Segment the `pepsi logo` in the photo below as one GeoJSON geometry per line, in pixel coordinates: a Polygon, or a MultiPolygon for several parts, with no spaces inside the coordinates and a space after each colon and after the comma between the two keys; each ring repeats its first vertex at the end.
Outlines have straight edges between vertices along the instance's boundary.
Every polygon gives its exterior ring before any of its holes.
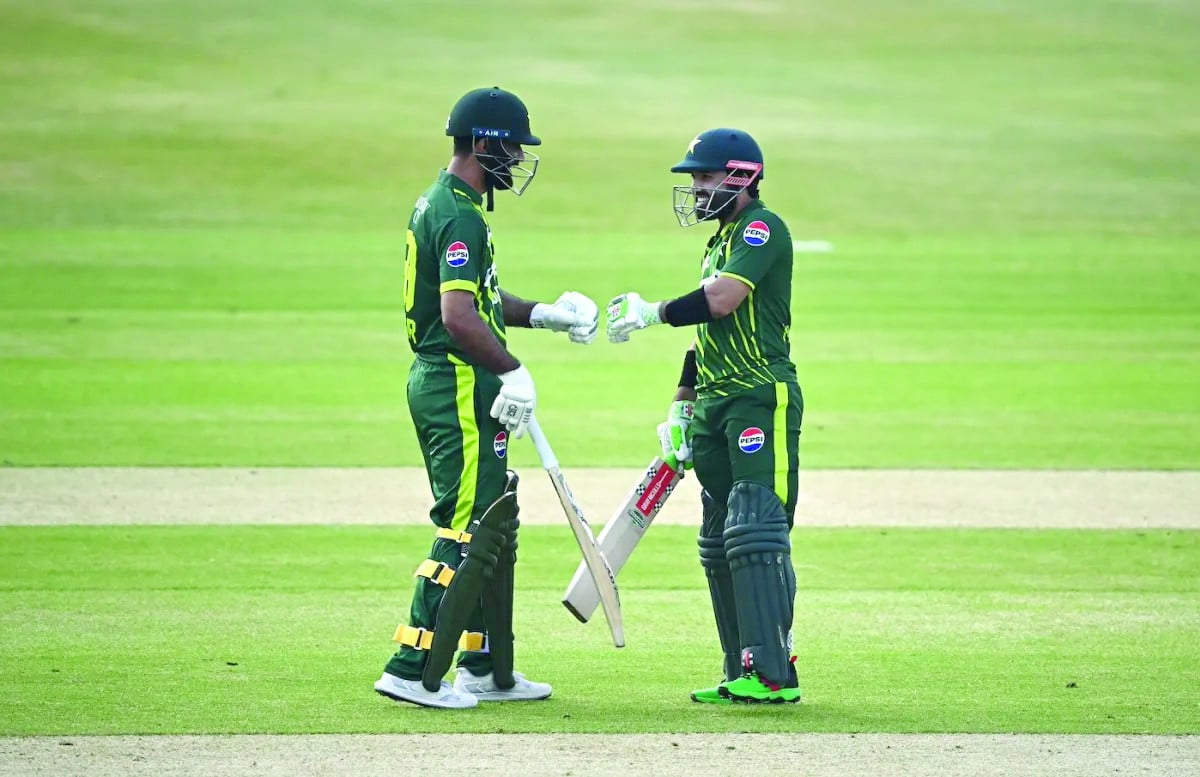
{"type": "Polygon", "coordinates": [[[747,225],[743,232],[743,238],[746,243],[755,247],[763,245],[770,239],[770,228],[766,223],[760,220],[756,220],[747,225]]]}
{"type": "Polygon", "coordinates": [[[749,427],[741,432],[738,439],[738,447],[743,453],[750,454],[758,452],[763,446],[765,442],[765,433],[761,428],[755,427],[749,427]]]}
{"type": "Polygon", "coordinates": [[[466,264],[469,260],[469,250],[465,243],[461,241],[455,241],[447,248],[446,255],[446,261],[449,266],[453,268],[459,268],[466,264]]]}
{"type": "Polygon", "coordinates": [[[493,444],[494,451],[498,458],[503,458],[506,456],[507,446],[507,434],[505,431],[501,431],[495,436],[493,444]]]}

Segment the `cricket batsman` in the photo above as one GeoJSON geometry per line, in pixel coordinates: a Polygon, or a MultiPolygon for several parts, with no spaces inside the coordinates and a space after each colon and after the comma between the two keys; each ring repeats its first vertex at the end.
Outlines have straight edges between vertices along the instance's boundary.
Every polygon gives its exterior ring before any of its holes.
{"type": "Polygon", "coordinates": [[[532,374],[506,348],[506,326],[531,327],[566,333],[573,343],[591,344],[597,329],[598,310],[593,301],[581,294],[567,291],[551,304],[530,302],[503,291],[498,277],[493,236],[484,212],[492,210],[494,189],[523,194],[535,175],[540,158],[525,149],[542,143],[531,131],[527,106],[512,93],[496,87],[471,90],[453,106],[444,132],[453,138],[453,157],[416,202],[408,225],[403,295],[408,342],[415,355],[407,383],[407,398],[435,501],[429,516],[438,529],[428,559],[420,563],[408,623],[397,628],[395,640],[401,644],[373,688],[386,697],[429,707],[470,708],[482,701],[535,700],[549,698],[552,688],[513,671],[513,577],[517,543],[517,476],[506,468],[508,440],[522,437],[537,403],[532,374]],[[457,652],[457,671],[453,685],[444,679],[457,652]]]}
{"type": "Polygon", "coordinates": [[[631,292],[612,299],[607,309],[607,332],[611,342],[626,342],[633,331],[660,324],[697,327],[694,343],[685,355],[680,381],[665,422],[657,428],[665,459],[694,470],[702,487],[702,523],[698,541],[724,658],[724,682],[691,693],[692,701],[712,704],[797,702],[801,695],[792,652],[792,625],[796,583],[790,555],[790,534],[797,498],[798,443],[804,404],[789,343],[793,243],[785,223],[758,198],[765,162],[757,142],[743,130],[720,128],[702,132],[689,143],[684,158],[670,170],[691,176],[691,186],[674,186],[674,210],[682,227],[710,220],[717,228],[704,251],[699,288],[668,301],[650,302],[631,292]]]}

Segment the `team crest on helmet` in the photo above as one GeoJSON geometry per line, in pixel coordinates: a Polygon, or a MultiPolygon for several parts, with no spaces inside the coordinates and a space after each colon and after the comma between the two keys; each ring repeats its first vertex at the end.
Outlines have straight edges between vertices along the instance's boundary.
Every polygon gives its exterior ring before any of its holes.
{"type": "Polygon", "coordinates": [[[453,268],[458,268],[464,266],[469,260],[469,250],[466,244],[461,241],[455,241],[447,248],[445,258],[448,265],[453,268]]]}
{"type": "Polygon", "coordinates": [[[755,247],[764,245],[770,238],[771,233],[769,227],[764,221],[756,220],[747,225],[743,232],[743,240],[748,244],[755,247]]]}
{"type": "Polygon", "coordinates": [[[760,427],[748,427],[741,432],[738,439],[738,447],[743,453],[750,454],[758,452],[763,446],[765,442],[765,433],[760,427]]]}
{"type": "Polygon", "coordinates": [[[501,431],[495,436],[493,446],[496,456],[502,459],[505,458],[507,449],[507,434],[505,431],[501,431]]]}

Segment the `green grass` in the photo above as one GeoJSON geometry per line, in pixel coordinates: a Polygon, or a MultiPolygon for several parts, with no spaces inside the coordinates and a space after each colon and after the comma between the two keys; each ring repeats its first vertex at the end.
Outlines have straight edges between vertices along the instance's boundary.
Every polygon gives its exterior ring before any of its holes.
{"type": "Polygon", "coordinates": [[[447,715],[384,701],[369,688],[393,648],[387,638],[407,609],[412,571],[430,537],[425,528],[352,527],[0,528],[0,735],[258,732],[644,732],[725,731],[1183,733],[1200,730],[1196,649],[1200,633],[1200,533],[1185,532],[882,530],[796,530],[793,535],[799,585],[795,631],[805,703],[797,708],[715,709],[690,703],[687,692],[716,678],[719,654],[691,528],[663,526],[652,530],[622,576],[628,648],[611,649],[602,621],[579,626],[557,602],[575,559],[565,527],[527,527],[523,532],[518,573],[518,668],[556,685],[551,701],[447,715]]]}
{"type": "MultiPolygon", "coordinates": [[[[496,82],[524,96],[544,145],[538,178],[522,201],[502,194],[493,218],[502,284],[519,295],[547,299],[570,287],[602,300],[631,288],[655,299],[691,289],[707,229],[679,230],[669,209],[670,166],[698,130],[731,123],[753,132],[768,156],[763,194],[800,239],[832,240],[834,253],[796,255],[792,339],[807,403],[803,467],[1200,468],[1200,89],[1194,72],[1200,5],[1122,0],[854,0],[838,4],[513,0],[494,39],[479,31],[496,7],[476,0],[447,5],[372,0],[251,4],[229,0],[0,0],[0,465],[419,465],[403,396],[409,357],[400,314],[403,230],[411,203],[449,157],[444,116],[461,92],[496,82]]],[[[0,528],[0,734],[273,731],[902,731],[1197,732],[1200,533],[796,530],[797,636],[806,703],[798,709],[711,710],[686,702],[686,691],[716,678],[716,643],[690,528],[656,527],[622,578],[630,647],[613,652],[599,623],[578,627],[557,602],[575,556],[564,528],[524,531],[518,602],[520,667],[557,686],[550,703],[445,716],[387,703],[369,692],[406,606],[427,528],[0,528]]],[[[544,425],[570,467],[644,464],[689,335],[662,328],[623,346],[575,347],[546,333],[514,332],[510,343],[536,376],[544,425]]],[[[516,466],[535,463],[524,444],[511,447],[516,466]]]]}
{"type": "MultiPolygon", "coordinates": [[[[80,0],[0,1],[0,464],[22,465],[419,465],[403,397],[408,358],[399,311],[404,222],[412,202],[449,155],[442,129],[451,102],[465,90],[492,81],[516,90],[528,101],[545,163],[526,198],[501,197],[493,221],[503,284],[518,294],[548,299],[571,287],[602,300],[633,288],[654,299],[690,289],[708,228],[680,231],[668,209],[669,166],[699,129],[737,123],[756,134],[768,155],[764,198],[788,220],[795,237],[833,240],[834,254],[797,254],[792,349],[807,397],[804,466],[1200,468],[1200,126],[1200,92],[1193,74],[1200,13],[1194,5],[1072,0],[964,3],[857,0],[828,7],[762,2],[743,12],[714,2],[574,4],[521,0],[506,7],[537,33],[520,45],[483,44],[475,57],[457,37],[492,12],[483,2],[435,6],[375,0],[270,4],[80,0]],[[752,54],[729,43],[731,29],[753,31],[752,54]]],[[[511,342],[537,378],[544,422],[563,458],[575,466],[643,463],[688,334],[648,331],[629,346],[578,348],[545,333],[515,333],[511,342]]],[[[513,447],[517,464],[533,463],[525,445],[513,447]]]]}

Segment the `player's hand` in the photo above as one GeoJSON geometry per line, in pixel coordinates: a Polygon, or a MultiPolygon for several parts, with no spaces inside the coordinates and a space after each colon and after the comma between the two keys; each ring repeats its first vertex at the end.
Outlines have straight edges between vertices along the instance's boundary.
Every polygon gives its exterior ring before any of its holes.
{"type": "Polygon", "coordinates": [[[692,424],[694,417],[694,403],[690,401],[678,400],[673,402],[670,408],[667,421],[657,427],[658,435],[664,459],[677,470],[691,469],[693,465],[693,454],[692,441],[693,437],[692,424]]]}
{"type": "Polygon", "coordinates": [[[631,292],[614,298],[607,307],[607,334],[612,343],[628,342],[631,331],[662,323],[658,310],[661,303],[644,301],[639,294],[631,292]]]}
{"type": "Polygon", "coordinates": [[[536,405],[536,390],[530,372],[523,366],[519,366],[515,369],[499,375],[502,385],[489,414],[501,423],[514,438],[523,437],[536,405]]]}
{"type": "Polygon", "coordinates": [[[585,295],[574,292],[567,292],[559,299],[560,303],[566,297],[572,297],[570,302],[574,305],[578,323],[568,330],[568,336],[571,341],[578,344],[590,344],[594,341],[598,328],[598,307],[594,301],[585,295]]]}
{"type": "Polygon", "coordinates": [[[594,339],[598,326],[598,307],[590,298],[577,292],[564,292],[553,305],[537,303],[530,314],[530,324],[532,328],[544,328],[559,332],[565,331],[572,342],[589,345],[594,339]]]}

